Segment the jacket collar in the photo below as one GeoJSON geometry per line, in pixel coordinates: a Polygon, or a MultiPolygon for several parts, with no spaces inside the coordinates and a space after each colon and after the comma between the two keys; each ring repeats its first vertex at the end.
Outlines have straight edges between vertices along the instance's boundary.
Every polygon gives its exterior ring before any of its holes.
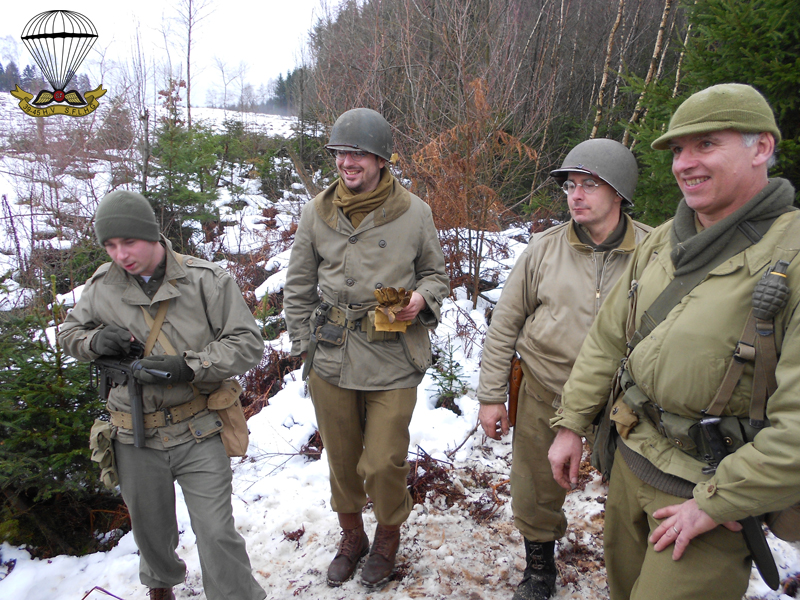
{"type": "MultiPolygon", "coordinates": [[[[635,228],[633,220],[630,216],[623,212],[622,216],[626,221],[626,230],[622,242],[611,252],[628,253],[633,251],[636,245],[635,234],[635,228]]],[[[576,224],[571,218],[568,226],[567,237],[568,243],[574,248],[580,252],[585,253],[591,253],[595,251],[592,246],[582,243],[575,231],[576,224]]]]}
{"type": "MultiPolygon", "coordinates": [[[[374,226],[381,226],[398,218],[410,208],[411,202],[410,193],[392,175],[392,188],[388,198],[382,205],[372,212],[374,226]]],[[[338,180],[336,180],[313,200],[316,211],[325,223],[334,230],[338,230],[340,210],[332,203],[335,197],[338,180]]],[[[366,218],[362,225],[366,225],[368,221],[366,218]]]]}

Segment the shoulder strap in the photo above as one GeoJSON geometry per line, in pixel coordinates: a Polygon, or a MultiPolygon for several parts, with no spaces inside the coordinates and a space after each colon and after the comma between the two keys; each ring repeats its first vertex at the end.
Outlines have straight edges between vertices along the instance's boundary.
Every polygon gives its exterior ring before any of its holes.
{"type": "MultiPolygon", "coordinates": [[[[143,354],[145,356],[149,356],[155,344],[156,340],[160,341],[162,346],[167,353],[176,356],[177,352],[161,330],[170,301],[169,299],[160,303],[155,319],[152,318],[143,305],[141,308],[146,322],[150,328],[150,333],[146,341],[143,354]]],[[[179,265],[183,264],[184,255],[174,252],[171,252],[179,265]]],[[[177,280],[170,280],[170,284],[174,286],[177,280]]]]}
{"type": "Polygon", "coordinates": [[[704,280],[710,271],[759,241],[772,225],[775,219],[768,219],[753,223],[745,222],[739,224],[729,244],[713,259],[708,263],[690,273],[678,276],[673,279],[650,306],[643,313],[639,327],[635,332],[628,343],[629,350],[633,350],[639,342],[650,334],[656,326],[662,322],[673,308],[680,302],[682,298],[704,280]]]}
{"type": "MultiPolygon", "coordinates": [[[[764,426],[767,399],[778,389],[775,374],[778,359],[774,333],[774,317],[769,319],[758,318],[752,308],[748,315],[747,321],[730,363],[716,394],[705,413],[710,416],[720,416],[730,399],[743,371],[745,363],[753,361],[754,367],[749,414],[750,424],[757,429],[764,426]]],[[[789,224],[775,247],[772,258],[776,269],[779,262],[784,260],[786,269],[800,251],[800,212],[789,224]]]]}

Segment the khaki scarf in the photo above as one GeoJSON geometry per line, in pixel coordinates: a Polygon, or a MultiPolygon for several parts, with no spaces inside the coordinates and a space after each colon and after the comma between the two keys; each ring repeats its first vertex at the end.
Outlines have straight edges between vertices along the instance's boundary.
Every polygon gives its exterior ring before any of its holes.
{"type": "Polygon", "coordinates": [[[785,212],[791,210],[794,197],[794,189],[786,179],[774,178],[755,196],[735,212],[720,221],[698,233],[695,223],[695,212],[688,207],[685,200],[681,200],[676,212],[672,229],[672,239],[673,249],[670,256],[675,267],[675,276],[691,272],[702,266],[718,255],[730,241],[739,223],[746,221],[754,222],[766,219],[773,219],[785,212]]]}
{"type": "Polygon", "coordinates": [[[340,177],[333,202],[336,207],[341,208],[345,215],[357,229],[365,217],[384,203],[391,193],[394,179],[388,168],[384,167],[381,173],[381,178],[375,190],[365,193],[355,194],[346,186],[340,177]]]}

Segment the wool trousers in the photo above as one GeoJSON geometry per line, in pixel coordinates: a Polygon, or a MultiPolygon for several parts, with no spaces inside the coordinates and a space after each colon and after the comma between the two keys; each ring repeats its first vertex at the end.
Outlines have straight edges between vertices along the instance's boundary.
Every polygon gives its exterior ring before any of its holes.
{"type": "Polygon", "coordinates": [[[661,522],[652,517],[658,508],[683,503],[685,499],[662,492],[643,482],[630,470],[617,449],[611,474],[605,515],[604,550],[611,600],[684,600],[688,598],[701,598],[705,600],[741,600],[747,588],[751,571],[751,560],[742,533],[731,531],[721,525],[693,539],[680,559],[676,561],[672,559],[673,545],[657,553],[648,538],[661,522]]]}
{"type": "Polygon", "coordinates": [[[192,441],[164,450],[137,447],[115,441],[114,447],[122,495],[130,513],[134,538],[140,552],[140,581],[149,588],[170,588],[184,581],[186,566],[176,553],[179,537],[176,513],[175,480],[181,486],[196,537],[205,593],[208,600],[262,600],[267,596],[253,577],[244,539],[235,529],[231,503],[232,479],[230,464],[219,434],[199,442],[192,441]]]}
{"type": "Polygon", "coordinates": [[[526,539],[535,542],[547,542],[560,539],[566,532],[567,520],[562,507],[567,492],[556,483],[547,457],[548,451],[555,437],[555,432],[548,426],[556,411],[551,400],[542,398],[524,377],[519,394],[516,424],[513,431],[512,448],[511,485],[512,507],[515,526],[526,539]]]}
{"type": "Polygon", "coordinates": [[[329,462],[332,509],[338,513],[360,513],[369,498],[373,501],[373,510],[378,523],[389,526],[401,525],[407,518],[414,505],[405,481],[410,469],[407,457],[410,438],[409,427],[416,401],[416,388],[373,391],[344,389],[322,380],[312,367],[308,381],[319,429],[329,462]]]}

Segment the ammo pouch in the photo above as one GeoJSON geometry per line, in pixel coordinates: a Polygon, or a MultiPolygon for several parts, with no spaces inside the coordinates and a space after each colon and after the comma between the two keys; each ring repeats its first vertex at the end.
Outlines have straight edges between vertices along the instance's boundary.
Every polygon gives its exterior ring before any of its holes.
{"type": "Polygon", "coordinates": [[[242,389],[239,383],[231,378],[222,382],[219,388],[208,396],[208,409],[216,412],[223,425],[221,434],[221,438],[229,457],[237,457],[246,455],[249,442],[249,432],[240,399],[242,389]]]}
{"type": "Polygon", "coordinates": [[[398,340],[398,332],[388,331],[380,331],[376,330],[375,325],[376,311],[371,309],[362,320],[362,329],[366,334],[368,342],[393,341],[398,340]]]}
{"type": "Polygon", "coordinates": [[[113,429],[111,423],[100,419],[96,419],[90,431],[90,437],[91,461],[98,463],[101,470],[100,475],[100,479],[106,488],[111,489],[115,489],[119,484],[118,474],[116,468],[115,458],[113,449],[112,436],[113,429]]]}
{"type": "Polygon", "coordinates": [[[223,424],[217,413],[213,412],[209,412],[201,417],[194,417],[189,423],[190,431],[195,439],[199,442],[206,438],[218,433],[223,429],[223,424]]]}

